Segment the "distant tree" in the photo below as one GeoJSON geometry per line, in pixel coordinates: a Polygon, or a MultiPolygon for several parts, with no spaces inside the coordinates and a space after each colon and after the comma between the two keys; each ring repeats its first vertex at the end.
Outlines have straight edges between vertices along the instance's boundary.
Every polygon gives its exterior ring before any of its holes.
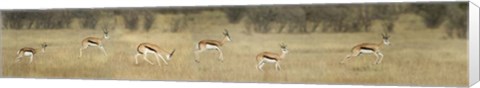
{"type": "Polygon", "coordinates": [[[248,21],[245,23],[250,26],[248,28],[247,26],[247,31],[253,29],[253,32],[263,33],[267,33],[272,32],[274,24],[278,24],[279,26],[277,33],[282,33],[284,28],[288,26],[288,28],[287,32],[290,33],[296,32],[301,33],[306,33],[308,32],[306,28],[306,18],[305,11],[299,6],[273,6],[265,7],[267,6],[263,7],[253,7],[247,8],[246,17],[247,15],[248,21]]]}
{"type": "Polygon", "coordinates": [[[468,35],[468,3],[456,3],[454,4],[450,4],[446,5],[446,9],[447,31],[447,36],[451,38],[456,37],[464,39],[469,38],[467,37],[468,35]]]}
{"type": "Polygon", "coordinates": [[[138,27],[139,17],[137,13],[140,11],[132,10],[128,9],[130,10],[126,10],[122,11],[122,15],[125,22],[124,21],[125,25],[125,28],[132,30],[136,30],[138,27]]]}
{"type": "Polygon", "coordinates": [[[144,12],[144,16],[143,16],[145,20],[144,21],[144,29],[148,32],[151,28],[155,19],[156,19],[155,13],[154,13],[150,10],[145,10],[144,12]]]}
{"type": "Polygon", "coordinates": [[[179,16],[172,17],[171,19],[170,28],[170,32],[179,32],[187,29],[184,28],[188,28],[186,27],[190,24],[188,22],[194,18],[187,13],[182,13],[184,14],[179,14],[179,16]]]}
{"type": "MultiPolygon", "coordinates": [[[[267,33],[271,30],[270,28],[272,23],[275,18],[276,14],[273,12],[273,8],[269,7],[249,7],[247,11],[247,15],[248,21],[245,23],[251,27],[247,27],[253,29],[253,32],[263,33],[267,33]]],[[[247,29],[247,31],[250,30],[252,29],[247,29]]]]}
{"type": "Polygon", "coordinates": [[[240,22],[243,17],[244,17],[245,9],[244,7],[225,7],[223,10],[223,11],[226,15],[226,17],[230,23],[235,23],[233,24],[240,22]]]}
{"type": "Polygon", "coordinates": [[[424,22],[426,26],[432,29],[435,29],[439,27],[443,22],[447,22],[446,27],[446,31],[447,37],[452,38],[456,37],[465,39],[468,35],[468,28],[467,30],[468,22],[467,16],[468,12],[468,3],[466,2],[458,2],[456,3],[414,3],[410,4],[409,9],[416,14],[422,17],[424,22]]]}
{"type": "MultiPolygon", "coordinates": [[[[316,13],[317,19],[320,19],[322,24],[324,25],[324,29],[323,27],[322,32],[328,32],[329,30],[329,29],[333,32],[343,32],[341,31],[345,29],[345,24],[348,22],[344,20],[347,19],[347,18],[349,14],[349,8],[345,5],[328,5],[326,6],[318,7],[318,10],[314,13],[316,13]]],[[[311,18],[313,17],[308,17],[311,18]]]]}
{"type": "Polygon", "coordinates": [[[444,19],[444,15],[446,14],[445,9],[446,9],[445,4],[441,3],[413,3],[408,7],[410,7],[409,9],[418,15],[422,17],[424,22],[428,28],[435,28],[439,27],[439,26],[444,19]]]}
{"type": "Polygon", "coordinates": [[[307,31],[306,26],[306,13],[302,7],[298,6],[283,6],[279,7],[273,8],[273,12],[274,16],[273,22],[280,23],[280,27],[278,31],[278,33],[280,33],[282,32],[284,27],[287,25],[289,26],[288,33],[298,32],[299,33],[307,33],[310,31],[307,31]]]}
{"type": "Polygon", "coordinates": [[[402,6],[402,4],[382,4],[378,5],[374,5],[374,7],[376,11],[373,18],[383,20],[383,24],[385,32],[393,32],[394,30],[395,23],[393,22],[397,21],[400,14],[404,13],[405,7],[402,6]]]}

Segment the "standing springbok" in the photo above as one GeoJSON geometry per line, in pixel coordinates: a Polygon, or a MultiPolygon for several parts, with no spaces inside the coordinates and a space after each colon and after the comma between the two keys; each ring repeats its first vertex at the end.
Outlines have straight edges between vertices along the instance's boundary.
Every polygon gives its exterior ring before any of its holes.
{"type": "MultiPolygon", "coordinates": [[[[33,48],[29,47],[23,47],[25,48],[21,48],[18,52],[17,50],[17,56],[16,60],[17,58],[16,62],[19,62],[22,57],[29,56],[30,58],[29,64],[30,63],[32,63],[34,55],[36,55],[36,54],[38,50],[38,49],[33,48]]],[[[41,45],[41,52],[44,53],[45,51],[45,47],[46,49],[47,45],[45,42],[42,44],[41,45]]]]}
{"type": "Polygon", "coordinates": [[[381,47],[382,49],[384,45],[390,45],[389,38],[391,37],[388,34],[384,33],[382,35],[383,41],[379,43],[362,43],[355,46],[351,49],[351,54],[347,55],[340,63],[342,64],[354,57],[358,56],[365,53],[366,54],[373,53],[376,57],[377,58],[374,64],[380,64],[384,56],[380,51],[381,47]]]}
{"type": "Polygon", "coordinates": [[[290,51],[287,50],[287,46],[286,45],[282,43],[281,45],[280,43],[281,50],[281,54],[271,52],[267,52],[267,51],[257,54],[256,59],[258,63],[257,65],[257,69],[261,71],[263,71],[263,69],[262,69],[265,63],[273,63],[275,64],[275,68],[277,71],[281,69],[280,65],[280,61],[285,58],[286,54],[290,51]]]}
{"type": "Polygon", "coordinates": [[[135,64],[138,64],[138,56],[143,55],[143,59],[149,63],[153,65],[155,63],[153,63],[147,59],[147,54],[149,53],[154,54],[156,58],[159,65],[160,67],[160,62],[159,57],[161,58],[166,65],[168,65],[168,63],[167,63],[162,55],[162,54],[165,55],[165,56],[167,60],[171,60],[173,55],[175,51],[175,49],[174,48],[172,52],[168,52],[160,47],[154,44],[150,43],[140,43],[137,48],[137,53],[134,57],[135,59],[135,64]]]}
{"type": "Polygon", "coordinates": [[[82,57],[82,51],[87,48],[91,46],[95,46],[101,49],[105,56],[107,56],[107,54],[104,48],[104,43],[103,41],[108,39],[109,37],[109,32],[106,27],[104,28],[103,29],[103,34],[104,34],[103,38],[94,37],[90,37],[84,38],[81,42],[80,52],[79,57],[82,57]]]}
{"type": "Polygon", "coordinates": [[[226,41],[231,41],[231,38],[228,31],[225,28],[225,32],[223,33],[224,37],[221,41],[217,40],[210,40],[208,39],[199,41],[195,46],[196,48],[194,51],[195,57],[194,55],[195,62],[199,63],[199,55],[200,53],[205,51],[208,50],[217,50],[219,54],[219,57],[218,57],[221,62],[223,62],[224,58],[223,60],[223,53],[219,47],[223,46],[226,41]]]}

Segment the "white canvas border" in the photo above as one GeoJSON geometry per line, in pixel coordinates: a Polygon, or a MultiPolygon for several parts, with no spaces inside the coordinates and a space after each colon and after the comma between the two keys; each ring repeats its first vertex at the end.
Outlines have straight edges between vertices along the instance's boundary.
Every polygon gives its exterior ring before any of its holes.
{"type": "Polygon", "coordinates": [[[480,19],[479,18],[479,12],[480,10],[478,6],[471,2],[470,4],[469,2],[469,56],[469,84],[472,85],[478,82],[479,80],[479,57],[479,24],[478,24],[480,19]]]}
{"type": "MultiPolygon", "coordinates": [[[[104,7],[121,7],[166,6],[206,6],[215,5],[213,6],[222,5],[247,5],[270,4],[291,4],[314,3],[365,3],[378,2],[381,0],[364,0],[360,1],[340,0],[332,0],[328,1],[318,0],[319,1],[311,0],[262,0],[264,1],[256,0],[226,1],[210,0],[204,0],[200,1],[196,0],[168,0],[170,1],[163,0],[159,1],[143,0],[101,0],[103,1],[95,0],[21,0],[0,0],[0,10],[21,9],[38,9],[61,8],[81,8],[104,7]],[[108,3],[113,1],[118,3],[108,3]]],[[[331,87],[352,88],[393,88],[401,88],[403,87],[389,86],[367,86],[357,85],[353,86],[349,85],[321,85],[299,84],[277,84],[243,83],[223,83],[217,82],[213,83],[207,82],[177,82],[155,81],[127,81],[105,80],[82,80],[60,79],[39,79],[17,78],[0,78],[0,86],[5,87],[21,87],[19,88],[28,87],[44,87],[63,88],[67,87],[72,88],[83,88],[87,87],[98,88],[110,87],[119,88],[127,88],[138,87],[142,88],[149,87],[176,87],[185,88],[194,86],[203,88],[210,87],[216,87],[223,88],[227,87],[242,88],[248,87],[249,88],[271,88],[278,87],[287,88],[306,87],[310,88],[315,87],[322,88],[326,87],[331,88],[331,87]]],[[[476,20],[476,29],[472,30],[470,27],[469,39],[472,40],[478,40],[478,22],[476,20]]],[[[478,61],[478,41],[473,43],[473,45],[470,40],[469,49],[472,50],[472,46],[476,49],[476,53],[469,52],[469,55],[476,55],[477,63],[478,61]]],[[[382,3],[389,2],[416,2],[420,1],[423,2],[432,0],[392,0],[388,1],[381,1],[382,3]]],[[[435,0],[438,1],[459,1],[457,0],[435,0]]],[[[475,65],[475,63],[470,63],[471,65],[475,65]]],[[[469,60],[473,60],[471,56],[469,60]]],[[[479,87],[479,84],[474,86],[479,87]]],[[[478,20],[478,12],[477,14],[477,20],[478,20]]],[[[478,70],[478,63],[476,65],[478,70]]],[[[427,88],[426,86],[421,88],[427,88]]],[[[478,72],[477,73],[477,79],[478,77],[478,72]]]]}

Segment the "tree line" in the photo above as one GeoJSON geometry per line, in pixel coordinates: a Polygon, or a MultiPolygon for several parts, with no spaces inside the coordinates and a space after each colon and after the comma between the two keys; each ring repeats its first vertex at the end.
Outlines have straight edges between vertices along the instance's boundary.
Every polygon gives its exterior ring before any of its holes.
{"type": "Polygon", "coordinates": [[[188,25],[188,20],[193,19],[190,15],[205,11],[222,11],[229,23],[236,24],[241,22],[245,22],[245,28],[248,33],[304,33],[327,32],[368,32],[371,30],[372,22],[376,20],[380,20],[382,24],[384,31],[389,32],[394,32],[395,24],[394,22],[398,20],[399,15],[410,13],[420,16],[423,22],[426,27],[434,29],[439,27],[442,23],[446,22],[448,37],[466,38],[468,29],[468,2],[446,2],[444,3],[406,3],[362,4],[336,4],[314,5],[280,5],[248,6],[205,7],[196,7],[152,8],[122,8],[100,9],[80,9],[58,10],[32,10],[10,11],[2,11],[3,27],[9,29],[61,29],[68,28],[73,19],[78,19],[81,28],[88,29],[94,29],[100,27],[97,25],[112,24],[119,21],[111,17],[120,16],[123,20],[123,25],[126,29],[135,30],[142,29],[148,31],[152,26],[157,14],[173,14],[179,16],[172,18],[170,32],[179,32],[184,26],[188,25]]]}

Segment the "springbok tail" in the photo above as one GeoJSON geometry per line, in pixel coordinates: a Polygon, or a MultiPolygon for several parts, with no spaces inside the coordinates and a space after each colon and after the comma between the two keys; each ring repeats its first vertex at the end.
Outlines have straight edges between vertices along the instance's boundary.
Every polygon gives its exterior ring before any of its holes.
{"type": "Polygon", "coordinates": [[[176,50],[177,49],[172,49],[174,50],[170,53],[169,57],[170,55],[170,59],[172,57],[176,50]]]}
{"type": "Polygon", "coordinates": [[[261,55],[257,55],[255,59],[256,59],[257,62],[261,61],[259,60],[263,58],[262,57],[261,55]]]}
{"type": "Polygon", "coordinates": [[[200,44],[198,43],[197,42],[195,46],[197,51],[198,50],[200,49],[200,44]]]}

